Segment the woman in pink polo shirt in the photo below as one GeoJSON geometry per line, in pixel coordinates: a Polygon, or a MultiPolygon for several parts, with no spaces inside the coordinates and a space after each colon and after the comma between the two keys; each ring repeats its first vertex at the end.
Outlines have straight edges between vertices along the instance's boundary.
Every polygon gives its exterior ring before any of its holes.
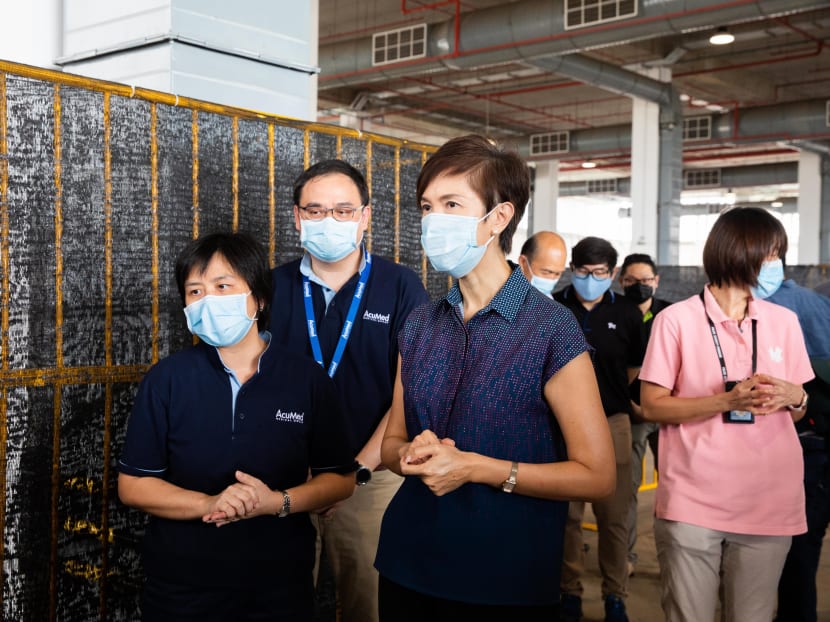
{"type": "Polygon", "coordinates": [[[801,385],[813,376],[796,314],[780,306],[753,298],[752,291],[785,243],[773,216],[760,208],[733,208],[721,214],[712,229],[703,250],[703,263],[709,282],[700,294],[671,306],[656,317],[640,375],[642,408],[647,419],[661,423],[659,453],[661,470],[655,505],[655,536],[662,583],[662,604],[668,622],[714,620],[722,572],[725,621],[769,622],[775,613],[777,583],[793,536],[806,531],[800,447],[793,422],[803,416],[807,397],[801,385]]]}

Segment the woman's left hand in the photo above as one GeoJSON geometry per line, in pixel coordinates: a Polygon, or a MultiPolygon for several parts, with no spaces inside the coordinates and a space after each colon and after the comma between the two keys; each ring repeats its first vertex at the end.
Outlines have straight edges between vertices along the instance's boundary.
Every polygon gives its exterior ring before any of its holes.
{"type": "Polygon", "coordinates": [[[803,396],[803,389],[800,385],[796,385],[781,379],[765,374],[757,374],[752,378],[757,381],[752,392],[757,391],[761,402],[757,407],[753,408],[753,412],[758,415],[766,415],[800,403],[803,396]]]}
{"type": "Polygon", "coordinates": [[[241,471],[235,471],[237,482],[227,487],[226,491],[238,488],[253,492],[253,496],[260,501],[249,511],[232,515],[223,511],[216,511],[202,517],[203,522],[216,524],[219,527],[240,520],[250,518],[261,515],[269,511],[262,500],[267,498],[274,493],[259,479],[241,471]]]}
{"type": "Polygon", "coordinates": [[[440,443],[410,447],[408,453],[401,460],[401,470],[404,475],[418,475],[436,496],[441,496],[453,491],[470,481],[470,454],[456,449],[453,439],[441,439],[440,443]]]}

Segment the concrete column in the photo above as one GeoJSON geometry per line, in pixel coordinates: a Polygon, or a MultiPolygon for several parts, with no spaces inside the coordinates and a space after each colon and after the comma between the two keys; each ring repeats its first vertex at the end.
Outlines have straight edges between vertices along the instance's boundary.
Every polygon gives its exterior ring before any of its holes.
{"type": "MultiPolygon", "coordinates": [[[[647,253],[656,259],[657,253],[657,216],[660,192],[660,104],[633,97],[631,109],[631,253],[647,253]]],[[[659,67],[638,69],[640,73],[654,79],[667,81],[671,79],[671,72],[667,69],[659,67]]]]}
{"type": "Polygon", "coordinates": [[[822,155],[801,149],[799,158],[798,173],[799,195],[797,205],[799,217],[799,234],[797,264],[818,264],[820,260],[819,244],[821,229],[822,188],[822,155]]]}
{"type": "Polygon", "coordinates": [[[631,201],[632,235],[631,252],[646,253],[655,258],[657,249],[657,227],[660,150],[659,131],[660,108],[658,104],[633,97],[632,108],[631,160],[631,201]]]}
{"type": "Polygon", "coordinates": [[[531,204],[531,211],[528,218],[528,237],[536,232],[544,230],[556,231],[557,223],[557,203],[559,196],[558,168],[559,164],[558,160],[536,162],[534,188],[531,204]]]}

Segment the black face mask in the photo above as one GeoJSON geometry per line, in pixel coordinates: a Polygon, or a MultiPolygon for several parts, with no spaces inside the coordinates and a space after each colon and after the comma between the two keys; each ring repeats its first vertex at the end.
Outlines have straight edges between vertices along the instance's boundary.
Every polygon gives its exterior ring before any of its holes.
{"type": "Polygon", "coordinates": [[[624,293],[626,297],[636,304],[640,304],[653,297],[654,291],[654,287],[639,283],[634,284],[624,288],[624,293]]]}

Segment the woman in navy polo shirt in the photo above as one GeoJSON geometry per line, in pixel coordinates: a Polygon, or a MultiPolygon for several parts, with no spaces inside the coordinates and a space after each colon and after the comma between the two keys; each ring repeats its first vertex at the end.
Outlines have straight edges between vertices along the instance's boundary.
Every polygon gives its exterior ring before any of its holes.
{"type": "Polygon", "coordinates": [[[497,148],[480,136],[469,136],[449,141],[426,162],[416,186],[422,213],[422,245],[434,268],[459,279],[444,299],[413,310],[399,335],[401,358],[390,417],[382,447],[384,465],[407,477],[384,516],[376,565],[381,575],[379,600],[382,621],[456,620],[497,614],[511,620],[551,620],[557,604],[567,499],[596,499],[611,493],[614,481],[614,453],[586,343],[572,313],[531,287],[519,268],[512,269],[505,257],[529,196],[529,172],[520,158],[497,148]]]}
{"type": "Polygon", "coordinates": [[[118,490],[121,501],[151,514],[144,540],[145,583],[142,600],[142,620],[250,620],[311,621],[313,605],[312,580],[315,534],[307,513],[348,497],[354,489],[354,464],[333,383],[314,361],[276,347],[265,330],[270,315],[271,279],[266,255],[255,239],[243,234],[214,233],[194,241],[178,256],[176,278],[189,330],[201,339],[197,345],[165,358],[150,369],[139,387],[119,464],[118,490]]]}

